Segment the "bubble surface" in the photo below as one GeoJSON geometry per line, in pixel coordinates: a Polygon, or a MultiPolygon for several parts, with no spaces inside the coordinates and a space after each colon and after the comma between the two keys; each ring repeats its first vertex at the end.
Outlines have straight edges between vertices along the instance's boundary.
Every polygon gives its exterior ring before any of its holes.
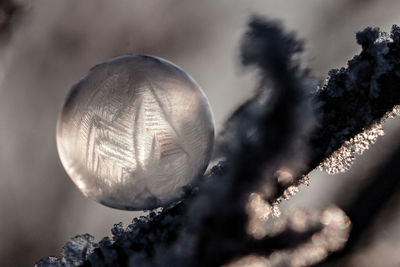
{"type": "Polygon", "coordinates": [[[202,90],[190,76],[177,66],[161,58],[144,55],[127,55],[114,58],[94,67],[71,88],[57,124],[57,147],[62,164],[73,181],[85,195],[107,206],[121,209],[136,210],[150,209],[166,205],[181,198],[185,188],[193,185],[206,168],[210,159],[214,138],[214,122],[209,104],[202,90]]]}

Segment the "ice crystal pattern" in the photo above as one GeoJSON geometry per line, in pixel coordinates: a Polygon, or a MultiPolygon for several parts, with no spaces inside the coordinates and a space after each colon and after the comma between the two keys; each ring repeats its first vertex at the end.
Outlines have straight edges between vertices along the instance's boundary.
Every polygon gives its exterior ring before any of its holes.
{"type": "Polygon", "coordinates": [[[76,84],[72,88],[59,120],[57,132],[57,144],[61,160],[68,174],[83,193],[101,203],[115,208],[136,210],[152,208],[165,205],[180,198],[184,192],[185,187],[192,185],[205,169],[209,160],[214,138],[213,119],[207,99],[195,81],[178,67],[171,63],[159,58],[142,55],[128,55],[115,58],[96,66],[76,84]]]}

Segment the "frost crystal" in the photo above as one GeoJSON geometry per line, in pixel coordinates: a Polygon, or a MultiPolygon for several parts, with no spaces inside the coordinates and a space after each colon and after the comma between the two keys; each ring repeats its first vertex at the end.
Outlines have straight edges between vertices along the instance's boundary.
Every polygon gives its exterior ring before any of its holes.
{"type": "Polygon", "coordinates": [[[299,179],[299,183],[303,184],[307,186],[311,185],[310,184],[310,180],[308,175],[304,175],[299,179]]]}
{"type": "MultiPolygon", "coordinates": [[[[368,149],[370,145],[374,144],[379,136],[383,136],[384,132],[382,128],[382,122],[373,124],[370,128],[363,130],[363,131],[344,143],[341,148],[340,148],[334,152],[320,164],[319,168],[325,171],[330,174],[335,174],[341,172],[345,172],[351,167],[354,162],[355,158],[355,154],[362,155],[364,151],[368,149]]],[[[394,114],[392,111],[390,114],[394,114]]]]}
{"type": "Polygon", "coordinates": [[[91,254],[93,250],[93,236],[87,234],[74,237],[71,241],[67,243],[62,252],[63,256],[61,263],[66,266],[80,266],[87,258],[91,254]]]}
{"type": "Polygon", "coordinates": [[[284,200],[288,200],[293,196],[299,192],[299,190],[298,186],[294,185],[292,185],[285,189],[280,197],[279,197],[273,202],[273,206],[276,206],[284,200]]]}
{"type": "Polygon", "coordinates": [[[279,217],[281,214],[281,212],[277,204],[278,203],[274,203],[272,206],[272,215],[275,217],[279,217]]]}
{"type": "Polygon", "coordinates": [[[289,200],[292,196],[296,195],[299,191],[299,186],[302,184],[308,186],[310,185],[309,175],[302,175],[300,179],[292,185],[286,188],[283,192],[281,196],[276,199],[273,203],[273,205],[277,205],[283,201],[284,200],[289,200]]]}
{"type": "Polygon", "coordinates": [[[354,153],[351,152],[350,143],[349,141],[346,141],[344,145],[339,149],[336,151],[332,153],[332,155],[325,159],[319,166],[320,169],[325,171],[330,174],[334,174],[348,170],[354,161],[354,153]]]}
{"type": "Polygon", "coordinates": [[[400,105],[395,105],[391,110],[384,114],[382,118],[376,123],[375,123],[370,127],[364,130],[358,134],[346,141],[344,143],[339,149],[335,151],[320,164],[319,167],[320,170],[324,170],[330,174],[335,174],[341,172],[345,172],[351,167],[354,162],[355,158],[355,154],[362,155],[365,150],[369,149],[370,145],[374,144],[377,140],[379,136],[383,136],[384,132],[382,126],[385,121],[390,118],[393,118],[400,115],[400,105]]]}
{"type": "Polygon", "coordinates": [[[299,190],[297,186],[291,186],[289,187],[285,190],[283,194],[283,198],[286,200],[288,200],[297,193],[299,192],[299,190]]]}
{"type": "Polygon", "coordinates": [[[392,110],[386,113],[383,119],[384,120],[388,118],[393,118],[400,115],[400,105],[395,105],[397,106],[394,106],[392,110]]]}

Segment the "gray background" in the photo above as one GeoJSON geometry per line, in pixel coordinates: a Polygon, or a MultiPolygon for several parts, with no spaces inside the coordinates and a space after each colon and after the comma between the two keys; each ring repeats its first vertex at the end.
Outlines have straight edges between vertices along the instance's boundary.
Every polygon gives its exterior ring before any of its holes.
{"type": "MultiPolygon", "coordinates": [[[[239,41],[249,17],[255,13],[281,20],[286,28],[297,32],[299,37],[306,40],[306,52],[304,56],[304,65],[310,67],[318,81],[323,81],[329,69],[345,66],[347,60],[360,51],[354,40],[355,32],[367,26],[377,26],[389,32],[391,24],[400,23],[400,1],[344,0],[330,1],[300,0],[280,1],[252,0],[230,1],[226,0],[190,1],[169,0],[149,1],[65,0],[61,1],[40,0],[36,1],[20,1],[24,8],[13,28],[9,39],[0,43],[0,248],[0,266],[30,266],[43,257],[53,255],[58,256],[64,243],[77,234],[89,233],[99,240],[108,233],[113,224],[122,221],[125,226],[140,213],[115,210],[100,205],[84,197],[73,184],[65,173],[58,158],[55,141],[55,130],[57,117],[69,88],[91,67],[111,57],[127,53],[147,53],[165,58],[179,65],[193,77],[205,91],[213,109],[218,131],[222,123],[238,104],[251,95],[251,90],[255,85],[252,74],[247,73],[240,68],[238,58],[239,41]]],[[[311,186],[305,188],[288,204],[322,206],[333,201],[332,197],[341,184],[350,181],[354,184],[361,183],[364,175],[399,144],[397,140],[399,121],[393,120],[386,127],[388,132],[347,174],[340,176],[329,176],[316,171],[311,180],[311,186]]],[[[400,263],[398,255],[386,255],[387,251],[400,250],[397,222],[394,218],[387,232],[378,236],[376,245],[358,254],[368,264],[368,256],[377,253],[382,257],[391,257],[387,265],[400,263]]]]}

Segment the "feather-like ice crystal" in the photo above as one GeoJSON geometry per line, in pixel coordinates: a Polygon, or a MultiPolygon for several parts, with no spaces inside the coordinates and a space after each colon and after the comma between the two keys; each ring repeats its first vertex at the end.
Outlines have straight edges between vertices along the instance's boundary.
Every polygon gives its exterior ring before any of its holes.
{"type": "Polygon", "coordinates": [[[128,55],[115,58],[94,67],[80,80],[73,86],[66,101],[57,125],[57,146],[62,163],[70,177],[85,195],[105,205],[116,208],[134,210],[149,209],[165,205],[180,198],[184,192],[185,188],[193,184],[204,171],[208,164],[214,139],[214,125],[211,110],[203,92],[193,79],[176,65],[160,58],[143,55],[128,55]]]}

